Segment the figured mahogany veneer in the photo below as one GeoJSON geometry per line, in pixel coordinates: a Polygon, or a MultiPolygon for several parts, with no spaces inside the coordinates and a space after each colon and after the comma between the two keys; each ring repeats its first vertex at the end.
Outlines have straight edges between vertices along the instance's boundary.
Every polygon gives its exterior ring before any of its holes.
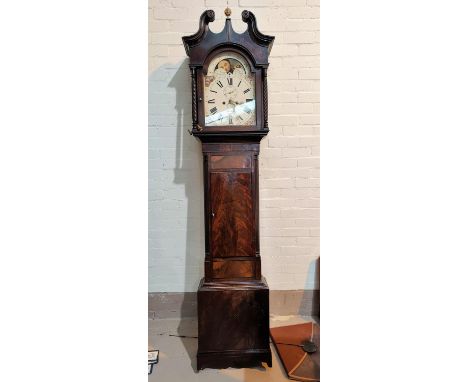
{"type": "Polygon", "coordinates": [[[251,173],[222,172],[212,172],[210,176],[212,216],[211,233],[211,251],[212,257],[226,257],[249,256],[254,256],[252,231],[253,229],[253,219],[251,185],[251,173]]]}
{"type": "Polygon", "coordinates": [[[217,143],[203,143],[202,148],[205,160],[205,229],[206,241],[205,276],[207,280],[225,278],[247,278],[261,280],[261,274],[258,241],[258,162],[259,144],[231,143],[227,144],[217,143]]]}

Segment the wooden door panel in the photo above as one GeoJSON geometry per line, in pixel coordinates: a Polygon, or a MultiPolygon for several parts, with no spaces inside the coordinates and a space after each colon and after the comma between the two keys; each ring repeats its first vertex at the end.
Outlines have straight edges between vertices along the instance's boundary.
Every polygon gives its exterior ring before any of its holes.
{"type": "Polygon", "coordinates": [[[211,214],[211,257],[254,256],[253,237],[254,231],[253,227],[252,184],[251,172],[213,172],[210,174],[211,214]]]}

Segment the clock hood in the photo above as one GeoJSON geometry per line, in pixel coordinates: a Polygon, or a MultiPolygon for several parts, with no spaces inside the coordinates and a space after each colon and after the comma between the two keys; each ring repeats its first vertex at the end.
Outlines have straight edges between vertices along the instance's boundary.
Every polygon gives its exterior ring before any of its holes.
{"type": "Polygon", "coordinates": [[[242,13],[242,19],[248,26],[246,31],[240,34],[233,30],[230,17],[226,18],[224,29],[218,33],[213,33],[209,28],[209,23],[215,21],[215,12],[211,10],[204,11],[200,18],[199,29],[195,34],[188,36],[182,38],[186,52],[190,59],[189,65],[192,67],[203,65],[207,52],[210,52],[221,46],[230,45],[248,53],[256,67],[268,67],[268,58],[274,40],[274,36],[269,36],[262,33],[258,30],[255,15],[251,12],[245,9],[242,13]]]}

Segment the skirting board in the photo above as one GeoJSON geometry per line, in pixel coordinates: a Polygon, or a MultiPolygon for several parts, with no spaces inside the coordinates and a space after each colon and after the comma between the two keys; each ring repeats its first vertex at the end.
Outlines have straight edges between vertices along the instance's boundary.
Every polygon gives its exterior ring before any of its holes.
{"type": "MultiPolygon", "coordinates": [[[[166,318],[170,318],[193,317],[197,316],[197,292],[157,292],[148,294],[148,309],[149,319],[166,318]]],[[[316,316],[320,314],[319,310],[320,302],[320,290],[270,290],[270,314],[275,315],[297,315],[316,316]]]]}

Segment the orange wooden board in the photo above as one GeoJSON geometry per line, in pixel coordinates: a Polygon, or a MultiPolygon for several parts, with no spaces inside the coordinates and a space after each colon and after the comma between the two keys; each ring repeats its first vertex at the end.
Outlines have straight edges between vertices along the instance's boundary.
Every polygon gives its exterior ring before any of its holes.
{"type": "Polygon", "coordinates": [[[285,326],[270,329],[270,334],[281,361],[290,379],[306,382],[315,382],[320,380],[320,337],[319,326],[311,322],[309,323],[285,326]],[[301,346],[303,342],[312,339],[318,348],[318,351],[310,354],[305,352],[301,346]]]}

